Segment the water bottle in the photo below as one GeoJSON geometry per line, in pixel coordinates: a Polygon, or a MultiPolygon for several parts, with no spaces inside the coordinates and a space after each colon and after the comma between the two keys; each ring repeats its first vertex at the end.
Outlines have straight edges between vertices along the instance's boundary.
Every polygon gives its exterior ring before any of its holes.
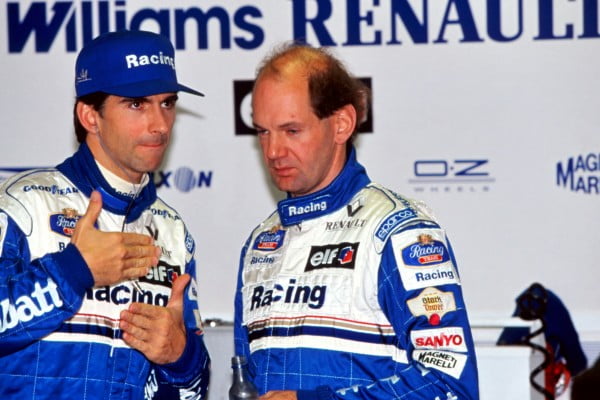
{"type": "Polygon", "coordinates": [[[258,391],[248,376],[247,367],[247,362],[245,356],[234,356],[231,360],[233,373],[231,386],[229,390],[229,400],[257,400],[259,397],[258,391]]]}

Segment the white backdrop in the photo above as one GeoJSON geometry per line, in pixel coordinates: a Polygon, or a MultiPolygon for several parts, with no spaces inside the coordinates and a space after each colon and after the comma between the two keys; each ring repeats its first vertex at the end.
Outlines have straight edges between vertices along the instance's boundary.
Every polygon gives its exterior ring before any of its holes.
{"type": "Polygon", "coordinates": [[[281,195],[271,187],[260,162],[256,141],[252,135],[236,135],[234,81],[253,79],[256,64],[276,43],[304,35],[311,44],[334,44],[334,50],[357,76],[371,78],[373,91],[372,132],[361,135],[357,144],[359,158],[368,168],[371,178],[409,196],[426,200],[447,230],[457,256],[466,300],[473,317],[508,316],[513,312],[515,295],[537,280],[561,296],[581,331],[600,331],[598,252],[600,247],[598,194],[600,139],[600,78],[600,46],[598,0],[398,0],[332,1],[290,0],[217,1],[205,0],[159,0],[7,1],[0,4],[0,125],[3,131],[0,143],[0,179],[6,178],[14,168],[55,165],[76,149],[72,125],[74,59],[85,37],[119,26],[157,31],[162,30],[176,42],[179,80],[206,93],[204,98],[181,94],[174,139],[167,159],[157,177],[160,195],[181,212],[197,242],[201,307],[205,318],[231,319],[239,250],[250,230],[270,212],[281,195]]]}

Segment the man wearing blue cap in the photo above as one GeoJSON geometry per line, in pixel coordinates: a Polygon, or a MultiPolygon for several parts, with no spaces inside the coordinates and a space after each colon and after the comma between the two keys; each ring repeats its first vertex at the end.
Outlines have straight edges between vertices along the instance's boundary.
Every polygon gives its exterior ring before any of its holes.
{"type": "Polygon", "coordinates": [[[195,279],[194,242],[177,212],[157,197],[154,184],[149,174],[158,168],[168,146],[174,121],[177,92],[182,91],[197,95],[202,94],[177,82],[173,47],[168,39],[150,32],[123,31],[102,35],[85,46],[77,57],[75,86],[77,96],[74,112],[75,129],[80,146],[77,152],[55,168],[32,170],[16,175],[0,186],[0,399],[148,399],[160,397],[198,399],[205,397],[209,374],[209,357],[203,340],[195,279]]]}

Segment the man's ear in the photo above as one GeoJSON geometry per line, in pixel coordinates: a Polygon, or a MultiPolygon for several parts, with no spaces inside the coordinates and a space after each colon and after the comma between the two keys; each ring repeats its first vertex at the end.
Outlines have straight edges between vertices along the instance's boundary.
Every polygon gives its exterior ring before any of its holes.
{"type": "Polygon", "coordinates": [[[344,144],[348,141],[355,129],[356,125],[356,117],[357,119],[356,111],[353,105],[347,104],[336,111],[332,117],[334,118],[335,139],[337,144],[344,144]]]}
{"type": "Polygon", "coordinates": [[[97,111],[90,105],[83,103],[81,101],[77,103],[76,110],[78,118],[81,124],[86,130],[90,134],[94,134],[98,132],[98,119],[99,115],[97,111]]]}

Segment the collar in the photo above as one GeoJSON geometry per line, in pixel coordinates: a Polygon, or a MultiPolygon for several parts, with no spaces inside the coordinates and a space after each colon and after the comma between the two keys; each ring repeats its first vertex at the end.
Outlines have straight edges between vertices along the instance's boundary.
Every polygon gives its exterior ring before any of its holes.
{"type": "Polygon", "coordinates": [[[344,167],[340,173],[328,186],[321,190],[304,196],[296,197],[289,197],[279,202],[277,208],[278,213],[283,226],[295,225],[303,221],[313,219],[330,213],[346,205],[356,193],[369,183],[370,181],[363,166],[357,162],[355,148],[353,147],[344,167]]]}
{"type": "Polygon", "coordinates": [[[143,211],[153,204],[157,197],[156,190],[153,180],[149,179],[148,183],[141,189],[137,197],[133,198],[117,191],[110,185],[102,174],[87,144],[82,143],[76,153],[57,166],[57,169],[73,182],[82,193],[89,197],[92,191],[97,190],[102,194],[103,208],[115,214],[127,216],[124,221],[128,223],[137,219],[143,211]]]}

